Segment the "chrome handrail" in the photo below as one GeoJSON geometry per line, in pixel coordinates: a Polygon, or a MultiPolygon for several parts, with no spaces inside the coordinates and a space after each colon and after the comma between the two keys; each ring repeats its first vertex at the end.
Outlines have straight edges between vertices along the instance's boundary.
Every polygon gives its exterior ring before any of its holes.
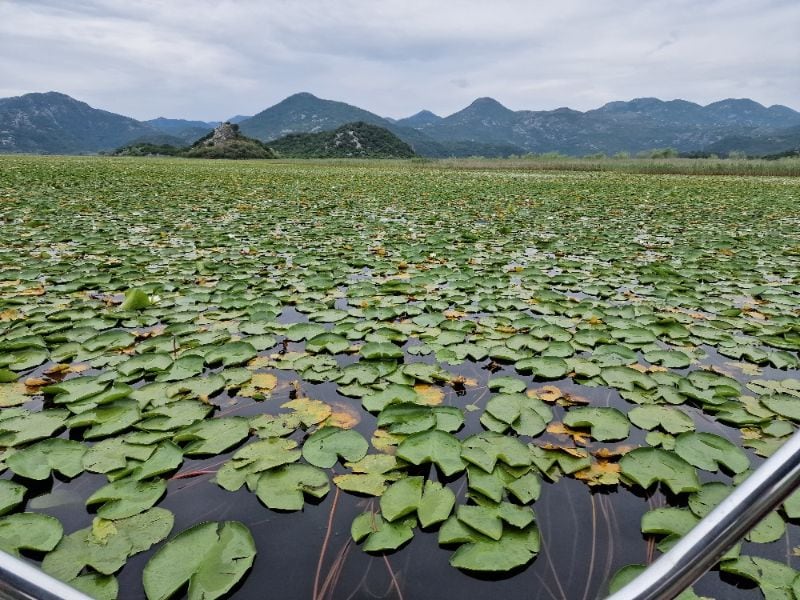
{"type": "Polygon", "coordinates": [[[800,482],[800,431],[797,431],[769,458],[670,550],[624,587],[606,600],[670,600],[690,586],[711,567],[754,526],[795,490],[800,482]]]}
{"type": "Polygon", "coordinates": [[[0,550],[0,600],[92,600],[89,596],[62,582],[45,573],[33,565],[24,560],[13,556],[0,550]]]}

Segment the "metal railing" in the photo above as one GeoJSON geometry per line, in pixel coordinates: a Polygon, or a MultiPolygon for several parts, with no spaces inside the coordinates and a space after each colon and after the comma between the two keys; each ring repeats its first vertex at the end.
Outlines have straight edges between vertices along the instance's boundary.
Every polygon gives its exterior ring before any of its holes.
{"type": "MultiPolygon", "coordinates": [[[[718,562],[721,557],[767,514],[778,506],[800,483],[800,431],[798,431],[771,457],[765,462],[669,551],[657,560],[635,579],[606,600],[670,600],[687,588],[718,562]]],[[[0,551],[0,600],[92,600],[89,596],[50,576],[27,562],[0,551]]]]}
{"type": "Polygon", "coordinates": [[[768,459],[711,512],[705,517],[669,551],[658,559],[630,583],[606,600],[670,600],[690,586],[711,567],[754,526],[794,491],[800,482],[800,431],[796,431],[775,454],[768,459]]]}
{"type": "Polygon", "coordinates": [[[30,563],[0,551],[0,600],[92,600],[89,596],[62,582],[48,575],[30,563]]]}

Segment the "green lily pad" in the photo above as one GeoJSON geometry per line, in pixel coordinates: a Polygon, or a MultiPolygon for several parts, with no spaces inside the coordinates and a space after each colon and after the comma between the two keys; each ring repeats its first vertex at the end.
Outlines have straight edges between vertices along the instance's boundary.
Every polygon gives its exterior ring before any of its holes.
{"type": "Polygon", "coordinates": [[[741,556],[733,560],[723,561],[720,565],[720,571],[736,575],[752,581],[757,584],[767,599],[785,599],[790,600],[793,596],[792,587],[798,575],[798,571],[782,563],[763,558],[750,556],[741,556]]]}
{"type": "Polygon", "coordinates": [[[415,519],[409,518],[392,522],[387,521],[378,513],[365,512],[355,518],[351,526],[351,535],[354,541],[358,543],[365,539],[362,549],[366,552],[379,552],[395,550],[409,541],[413,538],[413,529],[416,524],[415,519]]]}
{"type": "Polygon", "coordinates": [[[653,405],[634,407],[628,414],[630,421],[636,426],[649,431],[659,427],[668,433],[673,434],[677,434],[694,430],[694,422],[689,416],[677,408],[653,405]]]}
{"type": "Polygon", "coordinates": [[[304,494],[308,494],[316,498],[323,498],[329,491],[330,487],[327,474],[321,469],[313,466],[300,464],[289,464],[266,471],[259,477],[255,491],[259,499],[269,508],[276,510],[296,511],[302,509],[304,504],[304,494]]]}
{"type": "Polygon", "coordinates": [[[23,485],[0,478],[0,515],[5,514],[17,506],[22,503],[27,489],[23,485]]]}
{"type": "Polygon", "coordinates": [[[488,473],[493,471],[497,462],[501,461],[507,465],[513,467],[530,466],[531,458],[526,446],[514,438],[492,432],[484,432],[469,437],[463,441],[461,455],[464,460],[479,467],[488,473]]]}
{"type": "Polygon", "coordinates": [[[358,461],[366,455],[369,446],[367,440],[358,432],[354,430],[342,429],[335,427],[323,427],[311,435],[303,444],[302,453],[305,460],[316,467],[325,468],[332,468],[340,457],[345,461],[358,461]]]}
{"type": "Polygon", "coordinates": [[[667,485],[673,493],[696,492],[701,488],[696,471],[689,463],[674,453],[656,448],[638,448],[623,456],[619,463],[622,475],[628,479],[644,488],[649,488],[654,482],[661,482],[667,485]]]}
{"type": "MultiPolygon", "coordinates": [[[[533,398],[521,393],[495,395],[489,399],[486,405],[486,413],[496,420],[509,426],[518,434],[534,437],[544,431],[547,425],[553,418],[552,410],[538,398],[533,398]]],[[[487,427],[492,424],[482,418],[482,423],[487,427]]],[[[492,429],[492,430],[502,432],[505,428],[492,429]]]]}
{"type": "Polygon", "coordinates": [[[162,508],[154,508],[140,514],[127,518],[112,521],[100,518],[95,518],[91,527],[85,528],[63,537],[54,550],[45,556],[41,568],[49,574],[63,581],[72,582],[84,568],[88,566],[101,574],[110,575],[122,568],[129,557],[147,550],[153,545],[166,538],[173,526],[174,520],[172,513],[162,508]]]}
{"type": "Polygon", "coordinates": [[[255,543],[247,527],[239,521],[201,523],[183,531],[157,551],[148,562],[143,571],[144,590],[148,600],[166,600],[172,597],[188,583],[188,599],[193,600],[213,600],[224,595],[242,579],[252,565],[256,554],[255,543]]]}
{"type": "Polygon", "coordinates": [[[19,513],[0,518],[0,549],[14,556],[19,556],[19,550],[28,550],[40,552],[49,552],[56,546],[63,536],[63,528],[60,522],[56,518],[46,515],[34,513],[19,513]]]}
{"type": "Polygon", "coordinates": [[[465,465],[461,458],[461,442],[452,434],[436,430],[431,430],[409,436],[397,447],[396,455],[410,463],[416,465],[427,463],[435,463],[447,477],[465,470],[465,465]]]}
{"type": "Polygon", "coordinates": [[[153,506],[166,492],[166,482],[160,479],[148,481],[140,481],[130,478],[114,481],[102,487],[91,495],[86,501],[86,506],[100,505],[97,511],[98,516],[107,519],[121,519],[132,516],[145,511],[153,506]]]}
{"type": "Polygon", "coordinates": [[[56,438],[41,441],[33,445],[14,453],[5,460],[11,470],[18,475],[29,479],[40,480],[48,479],[52,469],[69,478],[75,477],[84,470],[83,459],[86,449],[84,445],[75,441],[56,438]]]}
{"type": "Polygon", "coordinates": [[[536,378],[546,380],[556,380],[565,377],[569,372],[569,365],[562,358],[554,357],[536,357],[534,358],[527,358],[520,360],[515,363],[515,368],[521,373],[530,374],[536,378]]]}
{"type": "Polygon", "coordinates": [[[596,407],[577,407],[569,410],[564,417],[564,424],[570,427],[579,428],[589,427],[593,439],[600,441],[622,440],[629,436],[629,422],[623,413],[614,408],[596,407]]]}
{"type": "Polygon", "coordinates": [[[236,491],[244,484],[248,476],[268,470],[286,464],[296,462],[301,456],[301,450],[297,449],[297,442],[281,438],[268,438],[248,444],[236,452],[231,459],[222,466],[217,473],[215,479],[220,486],[229,491],[236,491]]]}
{"type": "Polygon", "coordinates": [[[331,354],[335,354],[342,353],[350,347],[350,342],[343,336],[330,332],[326,332],[315,336],[308,340],[305,347],[307,351],[312,353],[327,352],[331,354]]]}
{"type": "Polygon", "coordinates": [[[207,455],[215,455],[220,454],[236,445],[248,437],[251,424],[245,417],[223,417],[204,420],[193,424],[181,430],[173,437],[173,441],[180,444],[188,442],[183,448],[183,454],[188,456],[207,455]]]}
{"type": "Polygon", "coordinates": [[[390,521],[394,521],[399,518],[404,517],[417,511],[422,498],[424,478],[419,476],[402,478],[391,485],[381,497],[380,502],[381,513],[386,520],[390,521]]]}
{"type": "Polygon", "coordinates": [[[724,438],[714,434],[693,432],[681,433],[676,439],[675,453],[692,465],[708,471],[717,471],[720,466],[733,473],[737,474],[745,472],[750,466],[749,460],[742,450],[724,438]]]}
{"type": "Polygon", "coordinates": [[[450,565],[461,570],[480,572],[506,572],[529,563],[538,553],[540,548],[540,538],[538,529],[534,524],[520,531],[512,529],[505,531],[499,540],[487,539],[466,543],[459,547],[450,559],[450,565]]]}
{"type": "Polygon", "coordinates": [[[404,353],[400,347],[390,342],[370,342],[360,347],[359,352],[364,359],[369,360],[394,359],[401,359],[404,353]]]}

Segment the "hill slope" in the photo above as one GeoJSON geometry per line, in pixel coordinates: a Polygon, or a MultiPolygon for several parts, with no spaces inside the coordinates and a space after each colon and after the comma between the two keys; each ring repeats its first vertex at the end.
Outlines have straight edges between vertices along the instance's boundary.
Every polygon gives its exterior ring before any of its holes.
{"type": "Polygon", "coordinates": [[[151,126],[124,116],[93,108],[87,104],[57,92],[27,94],[22,96],[0,99],[0,152],[63,153],[93,153],[118,147],[131,140],[161,133],[151,126]]]}
{"type": "Polygon", "coordinates": [[[300,133],[290,134],[270,142],[269,146],[281,156],[296,158],[408,158],[416,156],[412,148],[387,129],[363,122],[357,122],[344,125],[333,130],[314,133],[300,133]]]}
{"type": "Polygon", "coordinates": [[[236,159],[266,159],[275,158],[274,152],[260,141],[242,135],[238,125],[225,122],[216,127],[212,132],[197,141],[181,155],[191,158],[236,159]]]}

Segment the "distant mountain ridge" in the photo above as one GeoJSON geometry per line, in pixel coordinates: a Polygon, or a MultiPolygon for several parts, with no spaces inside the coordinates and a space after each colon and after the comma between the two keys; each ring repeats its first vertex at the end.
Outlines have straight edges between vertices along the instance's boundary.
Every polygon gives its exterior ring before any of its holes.
{"type": "MultiPolygon", "coordinates": [[[[492,98],[479,98],[461,110],[442,118],[426,109],[405,119],[391,120],[344,102],[322,99],[306,92],[295,94],[251,117],[236,116],[243,134],[267,143],[290,133],[313,133],[333,130],[347,123],[362,122],[388,129],[422,156],[506,156],[512,154],[556,152],[573,155],[632,153],[670,146],[682,152],[705,151],[715,148],[774,154],[792,149],[796,135],[793,128],[800,126],[800,112],[781,105],[766,107],[750,99],[726,99],[704,106],[688,101],[647,98],[610,102],[599,108],[583,112],[564,107],[545,111],[511,110],[492,98]]],[[[210,131],[215,122],[159,118],[144,122],[98,109],[60,93],[50,92],[0,99],[0,152],[67,153],[94,153],[119,147],[134,141],[164,143],[168,139],[189,143],[210,131]]]]}
{"type": "Polygon", "coordinates": [[[27,94],[23,96],[0,99],[0,152],[58,153],[69,154],[91,153],[115,148],[133,139],[158,134],[158,130],[134,119],[95,108],[58,92],[27,94]]]}

